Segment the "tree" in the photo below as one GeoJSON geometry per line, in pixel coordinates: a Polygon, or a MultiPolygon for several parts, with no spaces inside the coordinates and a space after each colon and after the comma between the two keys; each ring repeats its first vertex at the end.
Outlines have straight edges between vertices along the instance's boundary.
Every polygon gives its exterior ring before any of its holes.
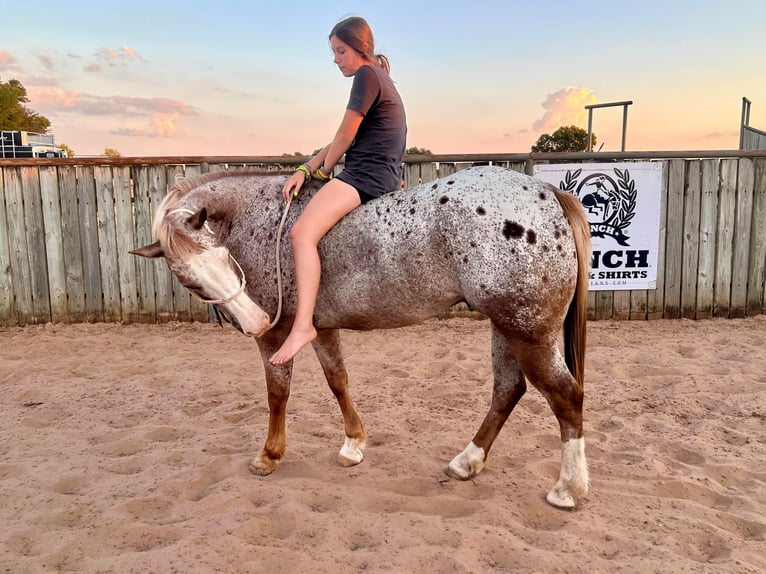
{"type": "Polygon", "coordinates": [[[433,155],[430,149],[415,147],[410,147],[405,150],[406,155],[407,154],[416,155],[433,155]]]}
{"type": "MultiPolygon", "coordinates": [[[[535,144],[531,149],[532,152],[565,152],[588,151],[587,143],[588,137],[587,131],[574,125],[563,126],[554,131],[552,135],[546,134],[541,135],[535,144]]],[[[595,147],[597,138],[595,134],[591,134],[591,150],[595,147]]]]}
{"type": "Polygon", "coordinates": [[[114,149],[110,148],[105,148],[103,155],[107,157],[118,158],[116,157],[121,157],[121,153],[118,151],[114,149]]]}
{"type": "Polygon", "coordinates": [[[12,131],[26,131],[46,134],[50,126],[50,120],[40,115],[35,111],[27,108],[23,105],[29,102],[26,89],[18,80],[12,79],[7,82],[0,82],[0,129],[12,131]]]}
{"type": "Polygon", "coordinates": [[[67,144],[63,143],[60,144],[56,146],[65,152],[66,157],[74,157],[75,153],[67,144]]]}

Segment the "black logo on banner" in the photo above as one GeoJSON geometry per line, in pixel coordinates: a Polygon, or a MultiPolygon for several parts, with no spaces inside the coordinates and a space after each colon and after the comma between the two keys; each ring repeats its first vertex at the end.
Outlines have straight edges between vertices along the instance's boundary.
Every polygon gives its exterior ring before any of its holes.
{"type": "Polygon", "coordinates": [[[580,180],[582,169],[566,172],[565,179],[558,184],[560,189],[575,194],[580,200],[589,214],[590,231],[593,237],[612,237],[620,245],[629,246],[629,237],[627,233],[630,223],[635,215],[637,192],[635,186],[635,181],[631,179],[628,169],[622,170],[615,168],[614,173],[615,179],[606,173],[591,173],[580,180]]]}

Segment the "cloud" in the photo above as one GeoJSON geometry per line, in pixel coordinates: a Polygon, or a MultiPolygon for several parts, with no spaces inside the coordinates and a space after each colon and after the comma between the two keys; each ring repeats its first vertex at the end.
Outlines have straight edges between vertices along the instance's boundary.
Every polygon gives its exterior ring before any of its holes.
{"type": "Polygon", "coordinates": [[[100,59],[106,62],[110,67],[118,64],[126,64],[133,60],[144,61],[137,51],[127,46],[123,46],[122,48],[100,48],[95,55],[100,59]]]}
{"type": "Polygon", "coordinates": [[[53,62],[52,58],[46,55],[42,54],[38,54],[37,59],[42,63],[45,68],[49,70],[53,68],[53,62]]]}
{"type": "Polygon", "coordinates": [[[20,69],[18,65],[17,61],[11,54],[4,50],[0,50],[0,71],[5,71],[16,70],[20,69]]]}
{"type": "Polygon", "coordinates": [[[28,88],[37,86],[42,87],[53,87],[57,86],[59,82],[58,78],[49,76],[38,76],[34,75],[32,76],[26,76],[23,81],[24,85],[28,88]]]}
{"type": "Polygon", "coordinates": [[[96,73],[101,72],[101,65],[96,63],[94,63],[86,66],[85,66],[84,70],[87,72],[92,73],[96,73]]]}
{"type": "Polygon", "coordinates": [[[167,98],[144,98],[128,96],[115,96],[105,97],[58,89],[44,91],[36,91],[30,94],[30,99],[40,108],[45,109],[46,113],[57,112],[70,112],[93,116],[113,115],[118,116],[152,116],[156,114],[173,114],[186,116],[199,114],[196,109],[184,102],[167,98]]]}
{"type": "Polygon", "coordinates": [[[557,92],[548,95],[542,106],[546,111],[543,116],[534,122],[533,131],[540,133],[551,133],[562,126],[576,125],[583,128],[587,123],[587,112],[583,106],[599,103],[591,89],[569,86],[563,88],[557,92]]]}
{"type": "Polygon", "coordinates": [[[117,135],[133,137],[171,137],[175,135],[176,131],[175,121],[180,115],[175,113],[173,114],[154,114],[151,120],[151,125],[146,128],[123,127],[113,131],[109,132],[117,135]]]}

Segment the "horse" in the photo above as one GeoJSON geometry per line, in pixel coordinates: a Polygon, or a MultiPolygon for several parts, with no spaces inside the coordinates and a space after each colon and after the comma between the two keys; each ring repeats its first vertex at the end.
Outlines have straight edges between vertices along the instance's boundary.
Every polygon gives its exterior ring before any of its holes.
{"type": "MultiPolygon", "coordinates": [[[[348,390],[348,376],[341,353],[339,329],[366,330],[411,325],[439,315],[461,301],[490,320],[493,374],[492,404],[472,440],[447,465],[446,474],[465,481],[481,473],[497,435],[530,382],[544,395],[560,425],[561,463],[559,479],[545,497],[550,505],[571,510],[587,495],[589,483],[583,431],[584,371],[588,275],[591,253],[589,222],[579,199],[540,180],[494,165],[466,169],[435,181],[388,193],[355,209],[333,227],[320,242],[321,280],[313,322],[319,333],[312,346],[343,415],[345,438],[336,460],[348,467],[362,462],[368,436],[348,390]],[[563,356],[558,345],[563,330],[563,356]]],[[[281,191],[287,172],[259,172],[217,172],[177,181],[158,207],[152,226],[154,242],[130,252],[143,257],[162,257],[182,285],[215,308],[218,315],[244,334],[256,338],[265,371],[269,410],[268,430],[264,445],[248,465],[251,472],[264,477],[273,472],[286,453],[285,417],[293,364],[273,365],[267,359],[280,347],[290,329],[296,305],[294,268],[288,233],[281,233],[280,219],[288,231],[319,186],[315,181],[303,187],[286,214],[281,191]],[[283,302],[282,316],[274,317],[283,302]]]]}

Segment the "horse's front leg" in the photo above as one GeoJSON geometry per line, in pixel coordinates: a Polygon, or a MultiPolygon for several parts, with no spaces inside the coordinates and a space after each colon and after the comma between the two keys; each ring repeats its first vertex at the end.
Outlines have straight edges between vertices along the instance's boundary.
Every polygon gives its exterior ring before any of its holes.
{"type": "Polygon", "coordinates": [[[256,457],[249,463],[249,470],[256,475],[263,476],[271,474],[284,456],[286,448],[286,407],[289,396],[293,362],[291,361],[282,365],[272,365],[268,360],[280,346],[285,334],[278,336],[270,332],[258,339],[258,345],[263,362],[268,395],[269,413],[268,433],[264,446],[256,457]]]}
{"type": "Polygon", "coordinates": [[[337,329],[324,329],[318,331],[318,335],[312,344],[328,383],[339,404],[344,419],[345,439],[337,458],[339,464],[343,466],[353,466],[363,461],[367,437],[364,427],[348,391],[348,376],[342,356],[339,332],[337,329]]]}

